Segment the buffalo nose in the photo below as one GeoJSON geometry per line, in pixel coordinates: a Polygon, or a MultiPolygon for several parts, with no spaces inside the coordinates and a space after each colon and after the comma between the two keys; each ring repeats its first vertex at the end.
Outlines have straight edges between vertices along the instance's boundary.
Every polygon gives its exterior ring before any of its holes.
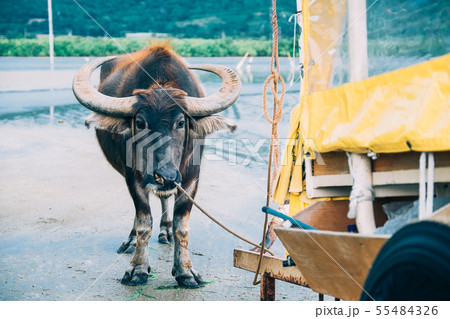
{"type": "Polygon", "coordinates": [[[175,182],[179,183],[181,180],[180,175],[177,170],[173,170],[162,168],[154,171],[154,173],[155,181],[159,184],[171,183],[175,182]]]}

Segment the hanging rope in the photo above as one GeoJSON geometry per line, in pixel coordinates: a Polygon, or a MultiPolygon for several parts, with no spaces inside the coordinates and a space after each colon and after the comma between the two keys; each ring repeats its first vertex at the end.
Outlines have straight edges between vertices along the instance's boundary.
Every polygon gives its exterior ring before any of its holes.
{"type": "MultiPolygon", "coordinates": [[[[272,10],[273,40],[271,62],[271,73],[264,82],[263,91],[263,106],[264,114],[268,122],[272,124],[272,128],[269,153],[269,155],[267,189],[266,200],[266,206],[269,206],[270,201],[273,191],[273,184],[277,176],[277,168],[279,160],[278,122],[279,123],[282,117],[282,106],[285,93],[285,81],[279,73],[278,40],[278,29],[276,9],[276,0],[272,0],[272,10]],[[273,114],[272,118],[269,117],[267,107],[267,88],[270,83],[270,86],[273,97],[273,114]],[[278,97],[278,80],[281,84],[281,98],[278,97]]],[[[263,237],[261,243],[261,247],[258,265],[253,282],[254,286],[260,283],[258,279],[264,252],[265,237],[268,224],[268,214],[265,214],[265,219],[263,231],[263,237]]]]}
{"type": "Polygon", "coordinates": [[[278,30],[276,8],[276,0],[272,0],[273,8],[272,25],[273,23],[273,40],[271,62],[271,73],[264,82],[263,89],[263,106],[264,114],[268,122],[272,124],[271,138],[269,156],[269,163],[268,167],[269,171],[268,182],[267,205],[272,194],[273,184],[277,175],[277,168],[279,161],[278,125],[282,117],[282,106],[285,94],[285,82],[283,78],[279,73],[278,39],[278,30]],[[270,86],[274,101],[273,106],[273,114],[272,118],[269,117],[267,107],[267,88],[270,83],[270,86]],[[278,97],[278,80],[281,84],[281,98],[278,97]],[[273,165],[273,172],[271,177],[270,172],[273,165]]]}
{"type": "Polygon", "coordinates": [[[295,14],[291,15],[288,21],[289,22],[291,22],[292,18],[294,18],[294,22],[293,39],[293,46],[292,59],[295,60],[295,51],[297,39],[296,33],[298,22],[302,13],[301,9],[299,12],[298,10],[295,14]]]}

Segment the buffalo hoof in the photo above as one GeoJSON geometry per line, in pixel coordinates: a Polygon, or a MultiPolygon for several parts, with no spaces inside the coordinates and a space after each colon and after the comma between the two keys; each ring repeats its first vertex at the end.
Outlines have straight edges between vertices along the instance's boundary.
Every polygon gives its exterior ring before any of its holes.
{"type": "Polygon", "coordinates": [[[128,269],[125,273],[121,281],[121,284],[131,286],[143,285],[147,282],[150,271],[150,267],[148,266],[139,265],[137,266],[133,266],[128,269]]]}
{"type": "Polygon", "coordinates": [[[158,237],[158,242],[162,244],[168,244],[172,243],[172,234],[164,231],[161,231],[161,232],[158,237]]]}
{"type": "Polygon", "coordinates": [[[136,236],[129,236],[127,240],[124,241],[118,249],[117,252],[118,254],[127,253],[125,254],[130,254],[134,252],[136,247],[137,240],[136,236]]]}
{"type": "Polygon", "coordinates": [[[184,271],[183,270],[183,274],[177,275],[176,271],[172,270],[172,275],[174,275],[177,282],[178,282],[179,286],[184,288],[193,289],[199,288],[205,286],[205,282],[204,282],[199,274],[193,269],[188,269],[184,271]]]}

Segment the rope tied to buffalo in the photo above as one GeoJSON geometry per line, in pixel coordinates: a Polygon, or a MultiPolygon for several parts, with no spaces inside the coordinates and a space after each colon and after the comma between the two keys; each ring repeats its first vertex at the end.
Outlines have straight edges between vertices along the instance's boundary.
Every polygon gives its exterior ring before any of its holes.
{"type": "MultiPolygon", "coordinates": [[[[271,73],[264,82],[263,89],[263,108],[266,119],[272,126],[269,151],[268,174],[267,181],[266,206],[269,206],[270,201],[273,191],[273,185],[277,177],[278,172],[279,154],[278,124],[281,120],[283,112],[282,107],[285,91],[285,82],[283,78],[279,73],[278,39],[278,29],[276,9],[276,0],[272,0],[272,17],[273,37],[271,63],[271,73]],[[267,108],[267,88],[269,85],[273,96],[273,115],[270,119],[267,108]],[[278,81],[281,85],[281,96],[278,98],[278,81]]],[[[268,223],[268,215],[266,212],[263,231],[263,237],[261,243],[261,247],[258,265],[253,282],[254,286],[261,282],[258,278],[265,249],[264,246],[268,223]]]]}
{"type": "Polygon", "coordinates": [[[218,225],[231,234],[236,237],[245,242],[261,249],[267,252],[272,255],[274,254],[269,250],[239,235],[227,227],[216,219],[200,206],[179,183],[175,183],[175,185],[178,189],[181,192],[186,196],[188,200],[192,202],[194,206],[195,206],[206,216],[218,225]]]}

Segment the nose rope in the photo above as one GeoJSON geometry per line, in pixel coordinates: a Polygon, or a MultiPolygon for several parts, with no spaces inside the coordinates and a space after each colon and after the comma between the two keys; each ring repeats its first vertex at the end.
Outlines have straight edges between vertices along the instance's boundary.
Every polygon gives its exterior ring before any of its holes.
{"type": "MultiPolygon", "coordinates": [[[[218,225],[228,232],[234,236],[247,243],[258,248],[263,249],[261,246],[239,235],[227,227],[216,219],[205,210],[187,193],[185,189],[183,189],[181,185],[177,183],[174,183],[178,189],[179,190],[186,196],[188,200],[192,202],[202,213],[218,225]]],[[[265,248],[264,249],[264,250],[273,256],[274,254],[269,250],[265,248]]]]}

